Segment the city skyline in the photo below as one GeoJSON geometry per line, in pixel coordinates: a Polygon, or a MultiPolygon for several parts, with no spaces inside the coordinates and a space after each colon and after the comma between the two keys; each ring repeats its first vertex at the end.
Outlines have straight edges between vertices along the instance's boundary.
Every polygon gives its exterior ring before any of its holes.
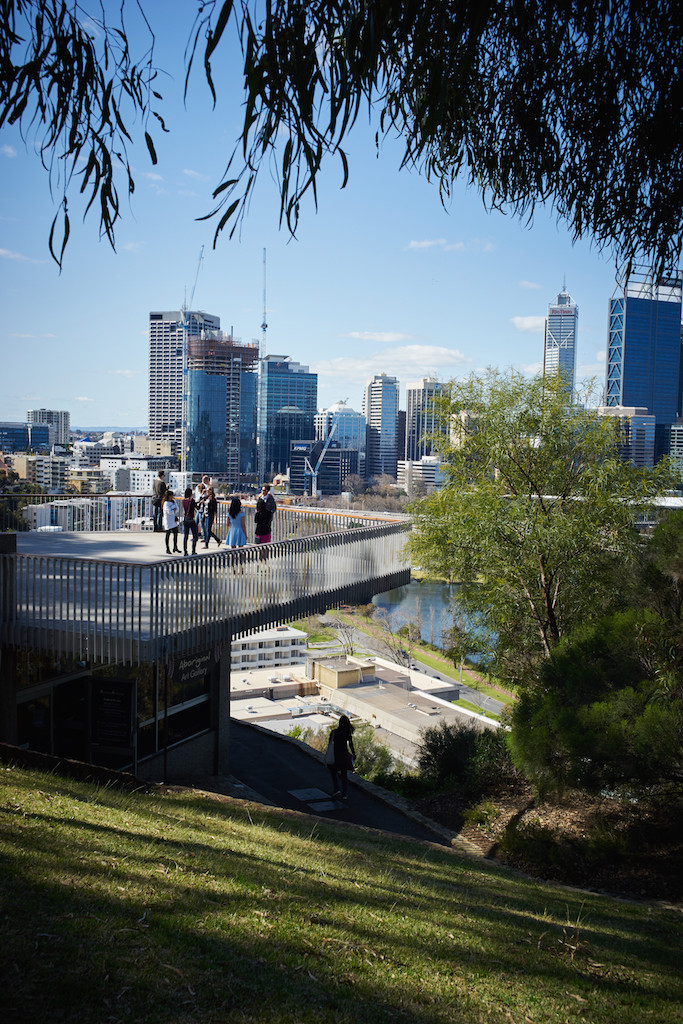
{"type": "Polygon", "coordinates": [[[179,70],[162,84],[169,135],[154,136],[158,162],[152,168],[144,144],[133,149],[136,191],[122,207],[115,254],[99,239],[92,215],[83,224],[74,198],[71,213],[71,235],[61,275],[48,255],[47,238],[60,196],[51,199],[44,169],[11,126],[0,131],[0,263],[5,301],[0,339],[4,371],[0,394],[0,419],[22,420],[29,408],[69,409],[73,426],[85,429],[110,425],[147,430],[147,324],[150,310],[179,309],[183,304],[220,315],[223,329],[245,342],[260,340],[263,315],[263,249],[267,249],[267,351],[288,354],[318,374],[320,408],[344,399],[359,411],[366,380],[383,371],[401,381],[401,408],[405,408],[405,384],[428,374],[444,381],[494,364],[535,372],[542,368],[544,319],[549,298],[557,294],[563,280],[581,308],[577,378],[604,377],[609,299],[615,288],[616,265],[610,252],[600,253],[586,240],[573,244],[568,229],[540,206],[530,227],[497,211],[487,212],[478,197],[458,182],[447,210],[442,207],[437,189],[416,172],[398,170],[403,154],[400,141],[387,141],[376,155],[373,124],[358,124],[349,143],[349,184],[341,190],[341,170],[331,161],[319,182],[318,209],[304,201],[297,240],[278,229],[278,183],[263,176],[240,231],[211,248],[215,224],[197,219],[207,213],[239,123],[239,95],[225,85],[214,112],[204,83],[197,79],[183,106],[182,54],[187,36],[173,8],[156,41],[161,65],[179,70]],[[211,139],[199,152],[185,139],[211,139]]]}

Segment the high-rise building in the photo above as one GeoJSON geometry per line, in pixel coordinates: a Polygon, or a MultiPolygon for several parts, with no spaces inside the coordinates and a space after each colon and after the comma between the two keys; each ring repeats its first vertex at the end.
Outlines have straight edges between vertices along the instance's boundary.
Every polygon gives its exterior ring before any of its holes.
{"type": "Polygon", "coordinates": [[[220,318],[200,312],[185,310],[150,312],[149,317],[149,438],[151,442],[170,441],[172,454],[181,457],[183,445],[183,422],[184,376],[186,369],[187,344],[190,339],[201,338],[203,332],[220,330],[220,318]]]}
{"type": "Polygon", "coordinates": [[[47,424],[54,428],[54,443],[63,446],[67,446],[70,442],[70,413],[65,411],[42,409],[35,409],[27,411],[27,422],[29,425],[38,424],[47,424]]]}
{"type": "Polygon", "coordinates": [[[649,468],[654,465],[655,455],[655,419],[654,415],[649,415],[646,408],[612,406],[598,408],[598,414],[602,416],[607,415],[616,418],[619,424],[619,454],[623,461],[629,462],[640,468],[649,468]]]}
{"type": "Polygon", "coordinates": [[[337,495],[342,493],[344,480],[350,475],[358,474],[358,450],[343,447],[335,440],[330,441],[326,449],[324,440],[294,440],[290,446],[290,490],[293,495],[337,495]]]}
{"type": "Polygon", "coordinates": [[[241,344],[230,335],[215,331],[204,330],[202,338],[189,338],[187,345],[187,387],[184,465],[186,472],[200,472],[221,478],[235,487],[240,483],[240,448],[242,389],[243,379],[249,372],[253,377],[258,365],[258,344],[241,344]]]}
{"type": "Polygon", "coordinates": [[[437,399],[442,386],[435,378],[425,377],[420,381],[406,384],[406,430],[404,456],[405,460],[418,461],[424,456],[433,455],[433,435],[443,431],[438,418],[437,399]]]}
{"type": "Polygon", "coordinates": [[[681,315],[683,291],[683,278],[679,272],[657,278],[650,267],[635,266],[621,274],[609,308],[609,330],[606,381],[606,406],[644,407],[655,419],[655,461],[668,454],[671,427],[680,411],[681,349],[681,315]]]}
{"type": "Polygon", "coordinates": [[[543,369],[544,374],[553,375],[559,372],[566,381],[568,391],[573,395],[575,387],[576,360],[579,308],[564,286],[554,302],[549,304],[545,328],[545,335],[543,369]]]}
{"type": "Polygon", "coordinates": [[[366,451],[366,421],[364,415],[350,408],[345,401],[339,401],[327,409],[316,413],[315,419],[316,439],[325,441],[333,430],[333,437],[339,447],[357,451],[359,455],[357,472],[364,476],[366,451]]]}
{"type": "Polygon", "coordinates": [[[399,388],[398,380],[385,374],[376,375],[366,383],[362,410],[366,420],[367,429],[366,472],[368,477],[384,474],[396,477],[398,452],[397,446],[398,432],[399,388]]]}
{"type": "Polygon", "coordinates": [[[260,362],[258,394],[258,452],[260,480],[264,481],[288,470],[291,441],[302,438],[307,440],[315,437],[314,419],[317,406],[317,374],[310,373],[308,367],[293,361],[289,356],[269,355],[260,362]]]}

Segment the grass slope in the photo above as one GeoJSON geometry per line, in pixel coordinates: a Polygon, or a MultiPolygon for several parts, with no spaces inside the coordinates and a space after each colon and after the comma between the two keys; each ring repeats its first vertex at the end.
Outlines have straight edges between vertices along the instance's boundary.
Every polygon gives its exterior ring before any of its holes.
{"type": "Polygon", "coordinates": [[[258,1022],[472,1024],[584,1022],[630,1024],[678,1022],[683,991],[680,914],[673,910],[615,901],[525,880],[487,864],[462,859],[452,852],[286,812],[193,793],[130,793],[12,767],[0,767],[0,888],[2,932],[0,1019],[4,1022],[147,1022],[258,1022]]]}

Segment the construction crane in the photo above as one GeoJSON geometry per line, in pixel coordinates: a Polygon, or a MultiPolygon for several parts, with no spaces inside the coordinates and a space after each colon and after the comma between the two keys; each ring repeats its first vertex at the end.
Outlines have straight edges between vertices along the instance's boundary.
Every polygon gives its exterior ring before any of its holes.
{"type": "Polygon", "coordinates": [[[264,247],[263,252],[263,318],[261,326],[261,330],[262,334],[261,339],[260,359],[266,359],[266,334],[268,325],[267,320],[266,293],[266,250],[264,247]]]}
{"type": "Polygon", "coordinates": [[[317,485],[318,479],[318,472],[338,426],[338,418],[335,417],[329,433],[325,441],[319,457],[314,468],[307,455],[304,459],[305,465],[304,476],[311,479],[311,497],[317,496],[318,489],[317,485]]]}
{"type": "Polygon", "coordinates": [[[191,293],[189,308],[185,300],[181,309],[183,330],[182,341],[182,398],[181,421],[181,469],[186,470],[187,452],[188,402],[188,365],[189,331],[190,327],[188,314],[192,309],[197,282],[203,258],[204,245],[202,245],[200,251],[196,273],[191,293]]]}

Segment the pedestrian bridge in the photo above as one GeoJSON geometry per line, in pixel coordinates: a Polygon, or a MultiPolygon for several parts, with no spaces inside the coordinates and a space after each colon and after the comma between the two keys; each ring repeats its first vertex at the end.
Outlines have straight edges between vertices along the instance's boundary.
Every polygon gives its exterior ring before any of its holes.
{"type": "MultiPolygon", "coordinates": [[[[341,513],[318,509],[279,508],[275,518],[272,544],[232,550],[215,546],[189,557],[165,555],[163,535],[145,531],[129,518],[127,529],[102,530],[103,517],[77,516],[79,527],[63,527],[0,535],[6,553],[0,554],[0,642],[3,647],[56,653],[89,664],[141,664],[167,660],[199,648],[220,647],[236,635],[325,610],[340,603],[368,603],[374,595],[410,581],[410,562],[404,547],[410,525],[406,518],[379,514],[341,513]]],[[[217,519],[218,534],[225,537],[224,506],[217,519]]],[[[126,521],[125,512],[106,516],[112,522],[126,521]]]]}

